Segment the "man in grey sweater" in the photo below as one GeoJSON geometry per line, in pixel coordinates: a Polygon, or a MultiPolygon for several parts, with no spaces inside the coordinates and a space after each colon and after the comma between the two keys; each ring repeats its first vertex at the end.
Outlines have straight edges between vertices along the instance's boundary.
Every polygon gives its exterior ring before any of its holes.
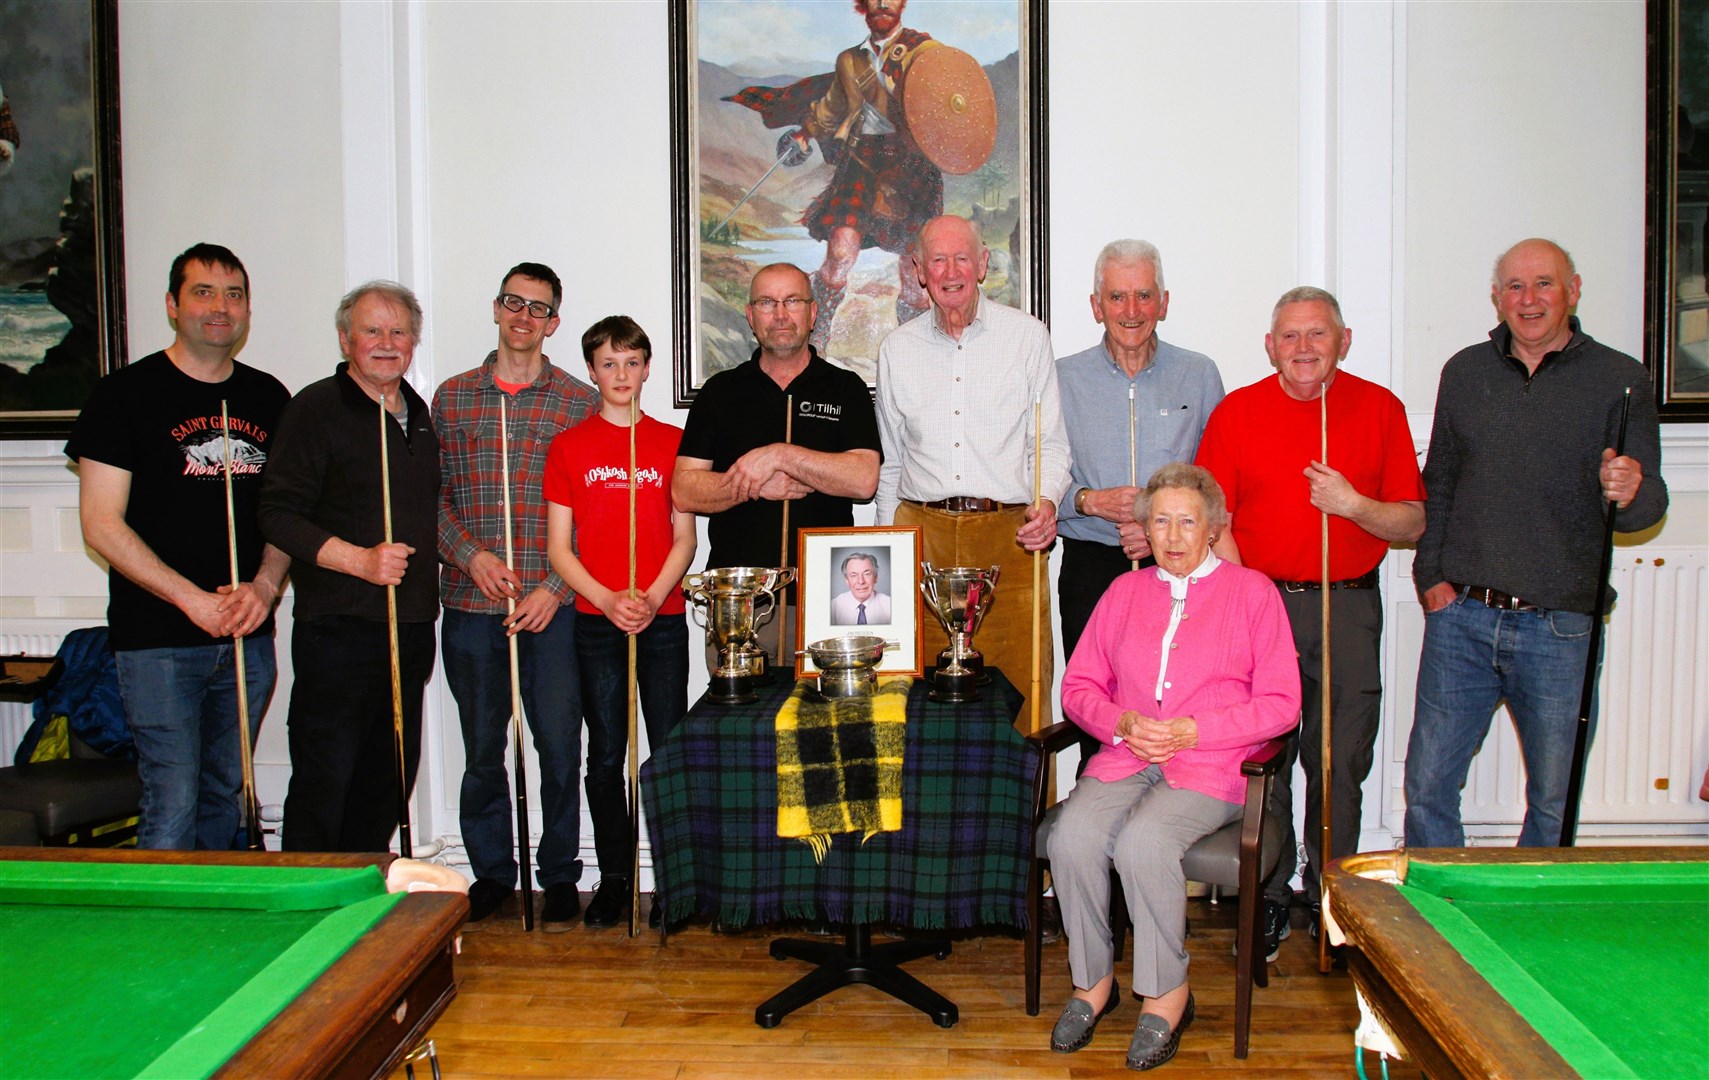
{"type": "Polygon", "coordinates": [[[1498,701],[1505,698],[1518,730],[1525,767],[1527,810],[1519,839],[1521,847],[1558,844],[1576,732],[1580,692],[1594,611],[1606,502],[1617,503],[1616,529],[1631,532],[1652,526],[1665,514],[1669,497],[1660,472],[1659,424],[1648,373],[1636,360],[1591,339],[1573,316],[1581,286],[1569,255],[1553,242],[1530,238],[1509,249],[1496,264],[1491,296],[1502,320],[1488,341],[1460,351],[1443,368],[1424,480],[1427,491],[1426,526],[1414,563],[1414,577],[1427,617],[1406,767],[1406,841],[1409,847],[1462,846],[1460,792],[1498,701]],[[1630,389],[1632,407],[1624,454],[1614,453],[1623,399],[1630,389]]]}

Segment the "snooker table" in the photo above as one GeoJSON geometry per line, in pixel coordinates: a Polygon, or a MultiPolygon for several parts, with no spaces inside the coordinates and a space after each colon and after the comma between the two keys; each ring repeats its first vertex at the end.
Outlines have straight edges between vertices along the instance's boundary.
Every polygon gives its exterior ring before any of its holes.
{"type": "Polygon", "coordinates": [[[468,901],[457,893],[387,894],[383,876],[391,856],[0,848],[0,1027],[0,1074],[26,1076],[385,1076],[415,1047],[455,994],[451,960],[468,901]]]}
{"type": "Polygon", "coordinates": [[[1709,847],[1426,849],[1359,854],[1332,862],[1325,879],[1330,941],[1345,945],[1346,964],[1363,997],[1399,1040],[1403,1052],[1434,1080],[1456,1077],[1683,1077],[1709,1074],[1709,847]]]}

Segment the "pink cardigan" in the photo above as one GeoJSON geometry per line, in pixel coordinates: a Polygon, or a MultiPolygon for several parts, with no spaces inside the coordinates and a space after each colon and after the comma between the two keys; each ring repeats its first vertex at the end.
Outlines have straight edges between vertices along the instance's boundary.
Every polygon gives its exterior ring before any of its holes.
{"type": "Polygon", "coordinates": [[[1193,578],[1186,595],[1185,614],[1175,634],[1161,706],[1155,698],[1163,638],[1172,610],[1169,586],[1153,568],[1122,574],[1099,601],[1067,666],[1063,684],[1063,712],[1103,744],[1086,767],[1085,774],[1106,782],[1128,777],[1149,765],[1125,746],[1110,742],[1121,714],[1128,709],[1153,718],[1193,717],[1198,723],[1198,746],[1182,751],[1161,766],[1167,783],[1237,803],[1244,800],[1244,780],[1238,768],[1251,750],[1297,725],[1301,696],[1298,660],[1287,616],[1275,586],[1266,576],[1224,560],[1209,575],[1193,578]]]}

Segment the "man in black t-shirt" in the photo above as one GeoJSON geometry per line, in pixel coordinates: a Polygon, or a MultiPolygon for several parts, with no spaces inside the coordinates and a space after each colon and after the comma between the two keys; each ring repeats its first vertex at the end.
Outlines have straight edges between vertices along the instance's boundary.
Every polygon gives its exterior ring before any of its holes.
{"type": "MultiPolygon", "coordinates": [[[[791,264],[777,263],[758,270],[751,283],[747,317],[759,345],[749,362],[712,376],[700,390],[687,419],[672,482],[673,503],[679,509],[708,515],[709,552],[706,568],[741,566],[779,567],[795,564],[799,529],[852,526],[852,502],[870,500],[876,489],[881,446],[870,392],[859,375],[828,363],[807,342],[817,312],[807,274],[791,264]],[[789,501],[790,536],[782,536],[782,506],[789,501]]],[[[787,650],[795,640],[793,594],[791,590],[784,629],[787,650]]]]}
{"type": "Polygon", "coordinates": [[[272,613],[288,567],[287,556],[263,541],[255,515],[274,428],[290,394],[277,379],[233,359],[246,340],[250,310],[248,276],[237,256],[222,246],[198,243],[176,258],[171,268],[165,309],[177,332],[173,344],[100,380],[74,425],[65,453],[78,462],[83,540],[109,563],[109,632],[143,785],[139,846],[158,849],[230,849],[238,841],[241,767],[238,727],[235,638],[243,638],[251,737],[257,732],[276,678],[272,613]],[[230,441],[232,518],[227,522],[226,431],[230,441]],[[233,589],[228,527],[234,533],[240,584],[233,589]]]}

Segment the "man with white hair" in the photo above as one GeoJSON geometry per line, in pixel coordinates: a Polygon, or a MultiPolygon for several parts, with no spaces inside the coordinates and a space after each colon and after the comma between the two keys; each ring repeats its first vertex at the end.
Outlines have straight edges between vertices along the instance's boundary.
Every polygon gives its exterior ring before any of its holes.
{"type": "MultiPolygon", "coordinates": [[[[1106,244],[1097,257],[1090,301],[1094,320],[1105,328],[1101,342],[1057,362],[1057,376],[1072,454],[1072,482],[1058,518],[1063,548],[1058,587],[1064,652],[1070,658],[1091,613],[1111,582],[1134,566],[1154,565],[1144,531],[1132,514],[1140,482],[1169,462],[1192,462],[1208,417],[1225,394],[1219,372],[1209,357],[1162,341],[1157,330],[1167,316],[1169,299],[1158,249],[1145,240],[1123,239],[1106,244]]],[[[1099,745],[1091,736],[1082,736],[1082,765],[1099,745]]]]}
{"type": "MultiPolygon", "coordinates": [[[[1070,483],[1070,458],[1048,330],[1035,318],[985,298],[979,289],[988,268],[988,253],[976,229],[966,219],[946,214],[929,222],[920,230],[913,256],[916,272],[931,298],[932,310],[898,327],[880,343],[876,405],[883,451],[876,497],[877,523],[922,527],[924,558],[938,566],[1001,566],[1004,571],[975,646],[1018,687],[1026,684],[1031,671],[1033,607],[1039,605],[1043,626],[1051,625],[1048,594],[1033,596],[1030,553],[1048,549],[1056,538],[1057,506],[1070,483]],[[1035,479],[1035,405],[1040,416],[1039,477],[1035,479]]],[[[1049,634],[1045,634],[1039,659],[1041,687],[1052,686],[1054,663],[1049,634]]]]}
{"type": "Polygon", "coordinates": [[[284,409],[261,495],[260,523],[267,540],[291,556],[295,592],[292,662],[295,678],[287,721],[292,774],[285,804],[284,845],[287,851],[384,852],[398,823],[399,771],[395,760],[387,586],[395,587],[402,694],[405,798],[419,762],[423,688],[433,668],[438,598],[437,520],[440,489],[439,446],[427,404],[404,379],[421,333],[422,310],[412,291],[394,282],[368,282],[345,295],[334,316],[343,361],[333,375],[304,387],[284,409]],[[386,440],[391,538],[387,540],[380,439],[386,440]]]}
{"type": "MultiPolygon", "coordinates": [[[[1315,908],[1321,875],[1323,786],[1322,724],[1330,723],[1331,859],[1358,851],[1363,783],[1371,767],[1380,718],[1383,608],[1378,571],[1391,543],[1416,541],[1424,527],[1424,491],[1404,407],[1390,390],[1340,369],[1353,339],[1334,296],[1321,288],[1301,286],[1285,292],[1275,305],[1264,348],[1278,373],[1230,393],[1212,414],[1196,459],[1220,481],[1233,519],[1216,552],[1273,578],[1287,610],[1301,669],[1302,723],[1273,789],[1270,810],[1286,827],[1286,852],[1294,851],[1291,776],[1296,753],[1306,779],[1304,887],[1315,908]],[[1333,646],[1323,638],[1323,514],[1328,516],[1329,609],[1333,646]],[[1322,658],[1330,656],[1331,718],[1322,717],[1322,658]]],[[[1272,961],[1287,930],[1294,859],[1282,858],[1266,885],[1265,923],[1267,954],[1272,961]]]]}

